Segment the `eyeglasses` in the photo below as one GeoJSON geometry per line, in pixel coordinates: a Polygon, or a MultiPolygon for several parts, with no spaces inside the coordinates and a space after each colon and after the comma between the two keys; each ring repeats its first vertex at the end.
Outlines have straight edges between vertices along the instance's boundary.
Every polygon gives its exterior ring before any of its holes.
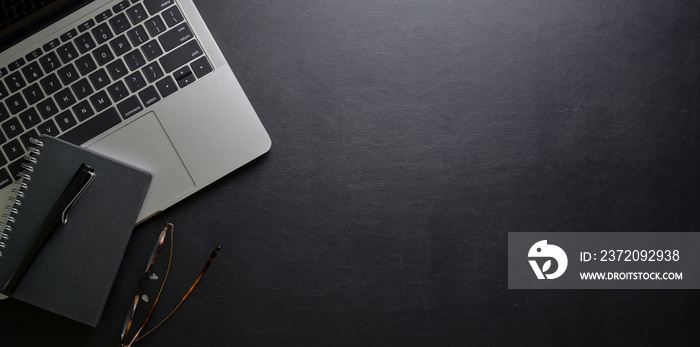
{"type": "Polygon", "coordinates": [[[171,267],[172,257],[174,226],[172,223],[168,222],[160,234],[152,251],[144,273],[144,277],[139,281],[139,289],[134,298],[131,308],[127,314],[121,335],[120,347],[130,347],[136,342],[147,336],[160,326],[173,315],[190,295],[198,284],[220,250],[221,245],[214,249],[200,274],[194,282],[176,307],[158,324],[142,335],[140,335],[142,331],[148,322],[158,302],[166,282],[171,267]],[[134,321],[134,315],[140,301],[149,302],[149,299],[144,290],[142,285],[145,280],[157,280],[158,276],[153,270],[169,230],[170,237],[170,249],[167,267],[164,278],[157,295],[149,311],[142,324],[131,339],[129,341],[128,336],[134,321]]]}

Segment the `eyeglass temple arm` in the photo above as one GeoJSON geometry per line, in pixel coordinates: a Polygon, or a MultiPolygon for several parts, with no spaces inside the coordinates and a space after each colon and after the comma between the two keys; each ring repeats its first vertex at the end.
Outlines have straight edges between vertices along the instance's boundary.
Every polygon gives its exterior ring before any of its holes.
{"type": "MultiPolygon", "coordinates": [[[[173,315],[190,295],[191,295],[195,288],[199,283],[213,261],[218,254],[221,249],[221,246],[214,249],[209,258],[203,269],[195,281],[187,292],[176,307],[174,308],[172,312],[159,323],[147,332],[140,337],[136,336],[129,346],[135,342],[145,337],[162,325],[166,321],[173,315]]],[[[155,302],[152,308],[152,310],[155,306],[155,302]]],[[[150,312],[149,315],[150,318],[150,312]]]]}
{"type": "Polygon", "coordinates": [[[200,274],[195,281],[183,298],[178,306],[187,299],[201,280],[203,276],[206,272],[213,261],[214,259],[218,254],[221,249],[221,246],[218,246],[218,247],[214,249],[200,274]]]}

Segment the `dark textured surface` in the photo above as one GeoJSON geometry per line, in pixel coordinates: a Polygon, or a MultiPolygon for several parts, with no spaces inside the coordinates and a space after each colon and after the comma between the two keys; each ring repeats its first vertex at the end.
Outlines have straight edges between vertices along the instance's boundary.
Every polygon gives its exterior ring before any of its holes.
{"type": "Polygon", "coordinates": [[[176,220],[175,272],[165,293],[167,301],[178,300],[197,274],[214,245],[224,248],[191,299],[156,333],[141,342],[143,346],[341,345],[596,344],[698,344],[696,324],[700,307],[697,291],[611,290],[507,290],[507,233],[521,231],[700,231],[700,120],[699,115],[700,7],[691,1],[347,1],[201,1],[196,2],[274,142],[271,152],[136,229],[102,321],[96,329],[80,326],[12,301],[0,302],[0,344],[111,346],[116,342],[124,315],[154,237],[169,216],[176,220]]]}

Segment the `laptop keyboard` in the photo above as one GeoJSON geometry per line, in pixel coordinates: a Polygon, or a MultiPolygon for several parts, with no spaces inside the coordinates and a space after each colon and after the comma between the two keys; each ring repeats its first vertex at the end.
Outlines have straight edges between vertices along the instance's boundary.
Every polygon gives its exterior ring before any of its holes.
{"type": "Polygon", "coordinates": [[[213,68],[174,0],[123,0],[107,10],[33,49],[29,49],[25,55],[6,66],[0,66],[0,188],[7,186],[21,169],[22,156],[26,153],[30,138],[45,134],[79,145],[116,126],[213,71],[213,68]]]}

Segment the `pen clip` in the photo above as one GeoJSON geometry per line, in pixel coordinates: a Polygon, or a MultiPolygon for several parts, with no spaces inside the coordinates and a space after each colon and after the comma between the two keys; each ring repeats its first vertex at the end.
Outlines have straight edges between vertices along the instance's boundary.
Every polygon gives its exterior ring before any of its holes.
{"type": "Polygon", "coordinates": [[[83,194],[87,189],[93,181],[95,177],[94,169],[83,163],[78,171],[75,178],[77,178],[77,175],[81,173],[87,175],[85,181],[81,183],[82,185],[75,195],[71,200],[65,207],[61,215],[61,223],[64,224],[67,222],[67,215],[68,211],[77,201],[83,194]]]}

